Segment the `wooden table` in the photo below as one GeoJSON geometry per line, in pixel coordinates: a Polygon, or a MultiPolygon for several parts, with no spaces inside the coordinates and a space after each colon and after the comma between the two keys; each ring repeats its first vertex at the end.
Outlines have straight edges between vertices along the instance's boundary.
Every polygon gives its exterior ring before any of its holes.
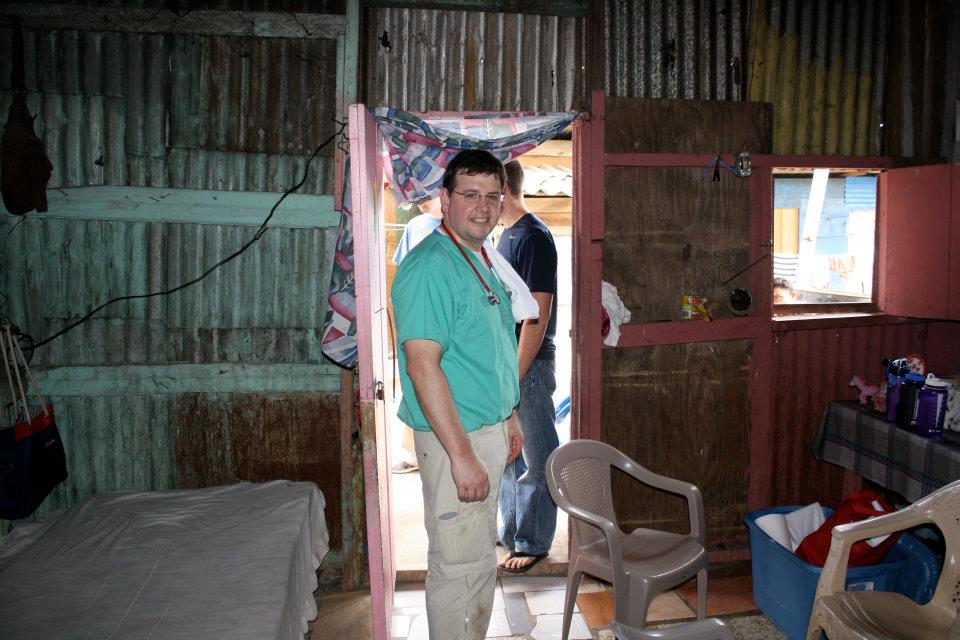
{"type": "Polygon", "coordinates": [[[887,422],[882,415],[852,402],[833,402],[827,406],[811,451],[817,460],[833,463],[852,471],[862,477],[900,494],[909,501],[913,502],[952,481],[960,479],[960,434],[945,431],[944,440],[934,440],[921,437],[887,422]]]}

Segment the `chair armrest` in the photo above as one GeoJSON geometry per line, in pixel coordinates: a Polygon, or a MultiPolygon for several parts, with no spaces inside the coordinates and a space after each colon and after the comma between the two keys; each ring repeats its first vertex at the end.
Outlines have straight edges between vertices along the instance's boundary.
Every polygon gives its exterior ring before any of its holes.
{"type": "Polygon", "coordinates": [[[903,530],[931,522],[930,518],[926,515],[909,508],[904,509],[861,521],[835,526],[832,532],[833,537],[853,542],[903,530]]]}
{"type": "Polygon", "coordinates": [[[697,486],[680,480],[659,475],[635,463],[624,466],[618,466],[622,470],[641,482],[655,488],[685,497],[688,503],[688,513],[692,535],[697,538],[701,544],[705,544],[705,515],[702,495],[697,486]]]}
{"type": "Polygon", "coordinates": [[[858,541],[893,533],[932,521],[923,513],[908,508],[866,520],[835,526],[831,533],[831,546],[817,587],[816,598],[845,591],[846,572],[852,545],[858,541]]]}

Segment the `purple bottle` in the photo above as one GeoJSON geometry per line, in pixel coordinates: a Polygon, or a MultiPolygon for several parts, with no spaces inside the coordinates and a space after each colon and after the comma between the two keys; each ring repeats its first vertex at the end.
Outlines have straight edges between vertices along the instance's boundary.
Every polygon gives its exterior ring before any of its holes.
{"type": "Polygon", "coordinates": [[[896,422],[896,413],[900,395],[900,388],[904,377],[909,370],[903,364],[903,358],[892,360],[885,359],[882,361],[886,366],[886,376],[887,380],[886,391],[886,408],[885,419],[889,422],[896,422]]]}
{"type": "Polygon", "coordinates": [[[924,437],[938,439],[942,437],[948,394],[947,383],[930,373],[927,377],[917,396],[915,433],[924,437]]]}

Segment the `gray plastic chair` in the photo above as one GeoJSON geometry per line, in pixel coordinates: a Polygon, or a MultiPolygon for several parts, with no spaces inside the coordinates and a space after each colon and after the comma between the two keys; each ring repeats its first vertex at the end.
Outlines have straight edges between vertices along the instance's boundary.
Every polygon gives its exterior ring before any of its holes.
{"type": "MultiPolygon", "coordinates": [[[[594,440],[573,440],[556,449],[546,462],[548,487],[556,504],[571,516],[573,524],[561,639],[567,640],[573,609],[582,575],[586,573],[614,584],[615,620],[637,632],[643,632],[650,601],[658,593],[676,586],[696,575],[698,584],[697,619],[704,620],[706,608],[708,559],[704,544],[705,519],[702,496],[694,485],[661,476],[646,469],[610,445],[594,440]],[[611,493],[611,465],[648,486],[687,497],[691,530],[689,534],[676,534],[638,527],[627,535],[617,526],[611,493]]],[[[705,640],[723,636],[700,636],[705,640]]]]}
{"type": "Polygon", "coordinates": [[[618,640],[736,640],[736,636],[731,628],[718,618],[709,618],[707,619],[656,629],[649,628],[637,629],[625,626],[615,621],[610,622],[609,626],[618,640]]]}

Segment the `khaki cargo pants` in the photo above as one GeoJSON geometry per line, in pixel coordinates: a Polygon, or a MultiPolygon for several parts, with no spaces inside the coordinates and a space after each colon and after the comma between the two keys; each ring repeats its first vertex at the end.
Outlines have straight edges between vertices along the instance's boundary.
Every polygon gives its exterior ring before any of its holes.
{"type": "Polygon", "coordinates": [[[506,421],[467,434],[475,453],[487,470],[490,483],[490,495],[482,502],[460,503],[452,476],[449,457],[433,432],[415,432],[415,447],[423,486],[424,520],[429,542],[426,587],[426,603],[430,640],[483,640],[491,617],[496,583],[497,563],[495,550],[497,506],[501,480],[509,448],[506,421]]]}

